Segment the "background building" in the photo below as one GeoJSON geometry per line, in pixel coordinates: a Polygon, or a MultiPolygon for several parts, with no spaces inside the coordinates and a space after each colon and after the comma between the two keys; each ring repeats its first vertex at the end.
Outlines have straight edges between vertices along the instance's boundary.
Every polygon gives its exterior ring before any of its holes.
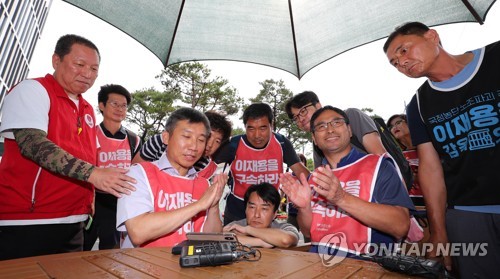
{"type": "Polygon", "coordinates": [[[1,120],[1,110],[5,95],[11,87],[27,77],[31,58],[37,42],[39,39],[45,23],[52,0],[0,0],[0,122],[1,120]]]}

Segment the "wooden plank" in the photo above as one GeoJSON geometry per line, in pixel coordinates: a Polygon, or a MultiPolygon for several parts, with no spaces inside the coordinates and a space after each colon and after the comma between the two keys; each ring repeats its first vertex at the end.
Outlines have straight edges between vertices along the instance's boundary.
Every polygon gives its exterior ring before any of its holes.
{"type": "MultiPolygon", "coordinates": [[[[149,275],[139,270],[138,270],[131,266],[126,265],[120,262],[116,261],[106,256],[113,253],[120,253],[116,251],[108,254],[104,254],[88,256],[83,257],[85,261],[87,261],[92,264],[113,275],[120,278],[139,278],[150,279],[155,277],[149,275]]],[[[99,278],[98,276],[94,278],[99,278]]],[[[94,277],[93,275],[90,277],[94,277]]]]}
{"type": "Polygon", "coordinates": [[[45,278],[43,279],[49,278],[41,268],[38,264],[31,264],[28,266],[21,266],[17,265],[11,266],[4,266],[0,268],[0,278],[4,279],[25,278],[29,278],[33,279],[38,278],[40,279],[45,278]]]}
{"type": "Polygon", "coordinates": [[[168,260],[159,258],[142,253],[114,253],[107,255],[109,257],[118,262],[122,263],[151,276],[157,278],[195,278],[200,274],[196,275],[193,271],[190,276],[177,270],[173,270],[165,267],[165,263],[169,262],[168,260]]]}
{"type": "Polygon", "coordinates": [[[42,269],[48,274],[50,278],[90,278],[88,277],[97,278],[116,278],[104,270],[88,262],[81,258],[55,259],[48,259],[40,259],[39,263],[42,269]]]}

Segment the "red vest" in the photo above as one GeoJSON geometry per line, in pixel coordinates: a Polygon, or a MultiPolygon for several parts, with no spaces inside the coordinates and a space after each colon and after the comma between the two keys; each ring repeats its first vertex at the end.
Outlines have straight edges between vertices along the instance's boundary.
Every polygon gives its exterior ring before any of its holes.
{"type": "MultiPolygon", "coordinates": [[[[356,247],[364,247],[368,248],[369,245],[361,246],[363,244],[367,244],[371,242],[371,229],[350,216],[340,208],[330,203],[313,191],[313,196],[311,201],[312,209],[311,240],[313,244],[319,244],[320,240],[326,235],[333,234],[341,232],[346,234],[347,248],[349,253],[356,253],[356,247]]],[[[379,167],[383,157],[370,154],[349,165],[333,170],[334,174],[338,177],[344,190],[348,193],[366,201],[371,201],[379,167]]],[[[314,184],[311,178],[309,183],[314,184]]],[[[345,250],[345,247],[340,247],[341,250],[345,250]]]]}
{"type": "MultiPolygon", "coordinates": [[[[92,184],[54,174],[44,169],[32,161],[22,156],[15,141],[6,139],[4,156],[0,164],[0,194],[2,201],[0,205],[0,220],[15,220],[38,219],[60,218],[90,213],[94,190],[92,184]]],[[[92,106],[79,95],[79,109],[69,98],[63,89],[50,74],[45,77],[36,79],[47,90],[50,101],[49,121],[47,138],[66,151],[76,157],[95,165],[97,161],[96,156],[97,151],[96,144],[95,119],[92,106]]],[[[34,92],[22,92],[22,94],[31,94],[34,92]]]]}
{"type": "Polygon", "coordinates": [[[203,169],[199,170],[198,175],[206,179],[210,179],[213,175],[217,169],[218,166],[217,165],[213,160],[210,160],[210,161],[203,169]]]}
{"type": "Polygon", "coordinates": [[[403,154],[409,163],[413,176],[414,177],[412,186],[409,192],[410,196],[413,197],[422,197],[423,195],[421,189],[419,185],[417,176],[418,172],[419,160],[418,155],[416,150],[406,150],[408,151],[403,151],[403,154]]]}
{"type": "MultiPolygon", "coordinates": [[[[204,192],[208,189],[209,185],[207,180],[198,176],[193,179],[186,178],[181,176],[173,176],[162,171],[156,166],[148,162],[139,163],[144,169],[150,185],[153,196],[154,208],[154,212],[169,211],[181,208],[200,199],[204,192]]],[[[197,214],[182,226],[176,230],[160,238],[142,244],[141,247],[167,247],[174,246],[186,239],[186,232],[201,232],[207,216],[207,211],[197,214]]]]}
{"type": "Polygon", "coordinates": [[[98,166],[108,168],[112,167],[115,168],[122,168],[126,169],[130,168],[131,164],[132,158],[129,141],[127,137],[124,139],[119,139],[109,138],[103,134],[102,128],[98,125],[97,128],[97,137],[99,141],[100,147],[98,151],[98,166]]]}
{"type": "Polygon", "coordinates": [[[247,145],[242,138],[241,138],[237,148],[235,158],[231,165],[231,170],[234,180],[234,186],[232,190],[233,195],[243,200],[244,195],[249,186],[263,182],[267,182],[274,185],[278,190],[279,186],[279,174],[283,173],[283,152],[280,144],[274,135],[271,135],[268,145],[262,149],[255,149],[247,145]]]}

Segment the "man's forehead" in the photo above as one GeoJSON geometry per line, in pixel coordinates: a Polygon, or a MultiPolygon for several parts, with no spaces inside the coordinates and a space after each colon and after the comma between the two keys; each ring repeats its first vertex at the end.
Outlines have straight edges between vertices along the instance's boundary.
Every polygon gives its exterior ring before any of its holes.
{"type": "Polygon", "coordinates": [[[215,138],[222,139],[223,135],[223,133],[221,131],[217,130],[211,130],[211,134],[210,136],[211,138],[215,138]]]}
{"type": "Polygon", "coordinates": [[[332,110],[326,109],[316,118],[315,123],[317,123],[321,121],[328,121],[334,118],[342,118],[342,115],[332,110]]]}
{"type": "Polygon", "coordinates": [[[174,130],[174,134],[176,131],[180,132],[193,133],[207,137],[205,124],[201,123],[192,123],[187,120],[182,120],[177,123],[177,124],[174,130]]]}
{"type": "Polygon", "coordinates": [[[269,120],[266,116],[262,116],[262,117],[253,118],[249,118],[247,122],[246,126],[269,126],[270,124],[269,120]]]}
{"type": "Polygon", "coordinates": [[[265,201],[259,196],[257,192],[252,192],[250,195],[249,199],[249,203],[258,204],[256,203],[265,204],[270,204],[270,202],[269,201],[265,201]]]}

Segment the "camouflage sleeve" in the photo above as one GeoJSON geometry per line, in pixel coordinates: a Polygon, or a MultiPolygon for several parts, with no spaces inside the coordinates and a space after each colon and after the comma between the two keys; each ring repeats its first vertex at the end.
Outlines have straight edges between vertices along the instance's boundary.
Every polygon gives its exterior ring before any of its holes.
{"type": "Polygon", "coordinates": [[[16,142],[18,145],[22,155],[30,159],[42,167],[52,172],[83,181],[87,181],[94,168],[93,165],[83,160],[76,158],[47,138],[46,132],[38,129],[18,129],[13,131],[16,142]]]}

